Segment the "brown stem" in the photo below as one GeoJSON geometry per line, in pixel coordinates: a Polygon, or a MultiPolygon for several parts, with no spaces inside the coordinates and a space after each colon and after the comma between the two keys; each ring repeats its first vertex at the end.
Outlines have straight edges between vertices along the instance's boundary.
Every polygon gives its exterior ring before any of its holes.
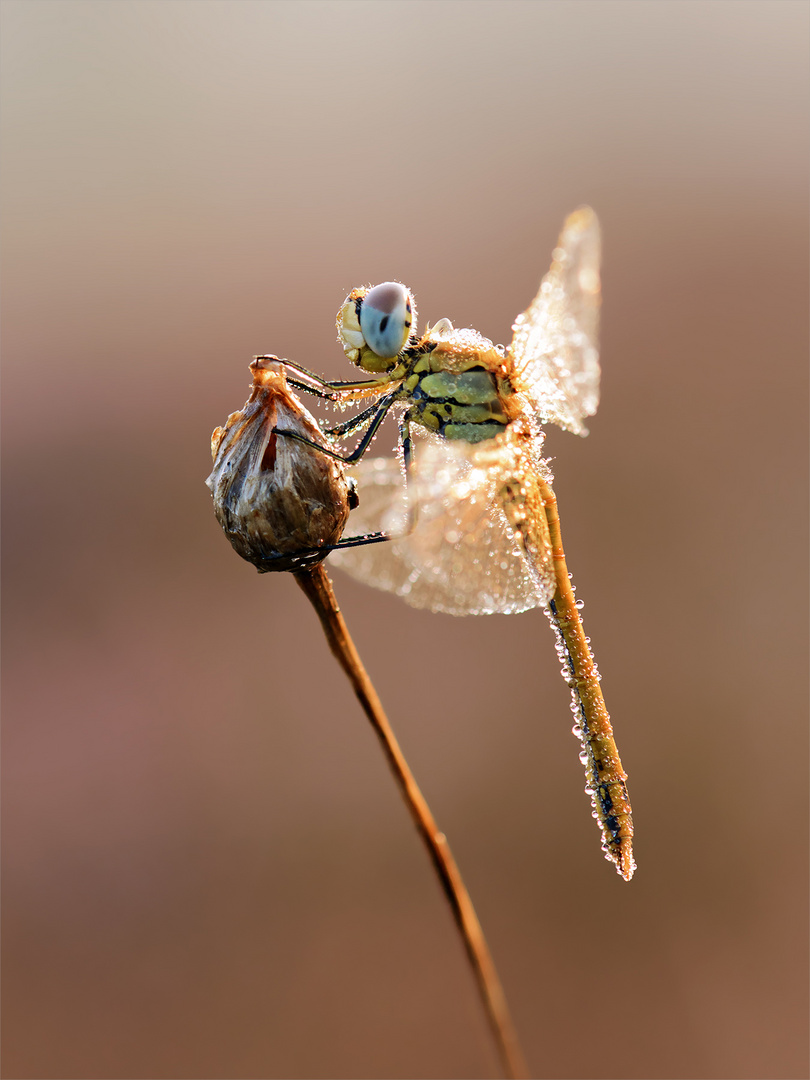
{"type": "Polygon", "coordinates": [[[529,1076],[527,1068],[509,1012],[504,993],[473,905],[444,835],[439,829],[401,751],[372,683],[363,666],[338,606],[331,581],[322,564],[297,572],[294,576],[317,612],[331,650],[346,673],[363,708],[379,739],[415,824],[429,852],[452,910],[466,949],[498,1048],[506,1076],[518,1080],[529,1076]]]}

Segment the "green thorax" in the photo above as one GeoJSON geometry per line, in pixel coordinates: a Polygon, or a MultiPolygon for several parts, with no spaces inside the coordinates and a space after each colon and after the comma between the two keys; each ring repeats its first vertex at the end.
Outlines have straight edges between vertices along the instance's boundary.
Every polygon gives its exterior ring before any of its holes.
{"type": "Polygon", "coordinates": [[[402,380],[398,397],[409,404],[407,420],[451,439],[475,443],[490,439],[501,433],[509,420],[506,398],[510,392],[505,377],[503,357],[488,340],[471,331],[449,331],[436,340],[427,335],[418,345],[407,351],[391,375],[402,380]]]}

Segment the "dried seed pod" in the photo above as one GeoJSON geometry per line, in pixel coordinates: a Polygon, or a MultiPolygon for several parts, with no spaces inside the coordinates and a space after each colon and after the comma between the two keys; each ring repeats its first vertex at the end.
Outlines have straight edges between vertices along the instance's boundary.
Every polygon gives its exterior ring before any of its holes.
{"type": "Polygon", "coordinates": [[[287,386],[283,365],[276,357],[260,357],[249,365],[254,378],[251,394],[243,409],[230,415],[224,426],[216,428],[212,436],[213,471],[205,482],[213,494],[215,514],[236,552],[263,572],[298,569],[322,560],[341,535],[349,514],[350,486],[340,462],[297,440],[274,433],[274,428],[290,431],[326,447],[326,441],[315,420],[287,386]]]}

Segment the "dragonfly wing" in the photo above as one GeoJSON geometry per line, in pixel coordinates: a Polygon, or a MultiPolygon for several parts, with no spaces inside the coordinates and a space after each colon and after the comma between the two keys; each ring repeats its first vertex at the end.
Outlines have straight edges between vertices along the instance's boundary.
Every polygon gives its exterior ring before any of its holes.
{"type": "MultiPolygon", "coordinates": [[[[384,531],[391,535],[391,518],[405,513],[405,489],[402,469],[396,458],[366,458],[352,468],[352,475],[357,483],[359,504],[351,513],[343,536],[355,536],[373,532],[384,531]]],[[[329,556],[330,562],[359,580],[382,590],[399,594],[412,568],[395,552],[395,541],[343,549],[337,549],[329,556]]]]}
{"type": "Polygon", "coordinates": [[[582,423],[584,417],[593,415],[598,408],[600,375],[598,345],[601,241],[599,223],[593,210],[584,206],[566,218],[551,265],[531,306],[515,321],[511,352],[520,391],[526,395],[541,423],[550,422],[578,434],[588,434],[582,423]]]}
{"type": "Polygon", "coordinates": [[[511,521],[510,502],[502,493],[505,450],[481,453],[467,444],[451,444],[443,439],[421,439],[416,449],[406,492],[402,471],[395,460],[373,458],[360,463],[356,473],[360,503],[350,517],[348,532],[382,529],[394,537],[390,542],[333,552],[332,560],[357,579],[400,596],[412,606],[457,615],[519,612],[546,603],[553,592],[553,572],[538,571],[539,560],[529,560],[523,539],[511,521]]]}

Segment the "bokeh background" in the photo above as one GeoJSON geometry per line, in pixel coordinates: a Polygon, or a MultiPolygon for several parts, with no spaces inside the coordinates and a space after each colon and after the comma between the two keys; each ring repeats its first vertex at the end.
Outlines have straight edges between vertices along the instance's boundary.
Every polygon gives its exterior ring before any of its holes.
{"type": "Polygon", "coordinates": [[[536,1077],[802,1077],[807,1075],[807,728],[806,723],[808,6],[804,3],[319,2],[7,0],[3,5],[4,153],[4,1074],[9,1077],[490,1077],[499,1069],[450,914],[375,741],[292,578],[257,575],[224,541],[206,491],[210,431],[246,399],[250,357],[268,350],[344,379],[349,369],[334,336],[334,313],[352,285],[395,277],[412,285],[424,320],[447,316],[501,341],[533,295],[566,212],[586,202],[604,225],[603,396],[588,439],[549,432],[568,553],[630,782],[637,827],[638,875],[627,886],[600,855],[550,630],[542,614],[460,620],[416,611],[334,573],[343,610],[412,765],[469,883],[536,1077]]]}

